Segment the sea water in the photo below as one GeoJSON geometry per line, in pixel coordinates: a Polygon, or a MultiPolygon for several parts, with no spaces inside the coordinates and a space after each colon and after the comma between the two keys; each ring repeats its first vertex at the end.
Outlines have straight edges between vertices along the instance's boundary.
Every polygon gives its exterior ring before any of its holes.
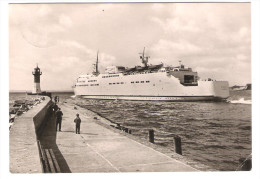
{"type": "MultiPolygon", "coordinates": [[[[173,136],[176,135],[180,136],[182,140],[182,151],[183,155],[193,160],[207,165],[217,170],[228,171],[233,171],[237,169],[240,164],[238,159],[250,156],[252,149],[251,138],[251,91],[231,91],[231,96],[227,102],[180,102],[130,101],[90,100],[75,97],[73,93],[54,93],[53,96],[58,95],[60,100],[82,105],[86,108],[99,113],[113,121],[117,122],[126,127],[132,129],[132,134],[142,138],[147,138],[147,129],[155,129],[155,144],[164,146],[170,149],[174,148],[173,136]]],[[[10,99],[19,98],[19,95],[10,94],[10,99]]]]}

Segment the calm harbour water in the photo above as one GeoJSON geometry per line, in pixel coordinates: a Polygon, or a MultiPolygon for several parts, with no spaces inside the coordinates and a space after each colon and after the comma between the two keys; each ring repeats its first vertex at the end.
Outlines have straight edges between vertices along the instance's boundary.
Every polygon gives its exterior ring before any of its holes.
{"type": "MultiPolygon", "coordinates": [[[[124,126],[132,129],[132,133],[142,138],[147,138],[147,129],[155,129],[155,144],[163,146],[172,149],[174,145],[173,140],[173,135],[179,135],[182,140],[182,145],[183,155],[193,160],[207,165],[217,170],[228,171],[235,171],[239,165],[239,159],[248,157],[251,153],[251,91],[232,91],[229,99],[231,103],[223,102],[150,102],[120,101],[90,100],[79,98],[73,98],[74,93],[54,93],[53,96],[58,95],[60,100],[82,105],[105,116],[113,121],[120,123],[124,126]]],[[[26,98],[25,93],[10,93],[10,101],[17,99],[26,98]]]]}

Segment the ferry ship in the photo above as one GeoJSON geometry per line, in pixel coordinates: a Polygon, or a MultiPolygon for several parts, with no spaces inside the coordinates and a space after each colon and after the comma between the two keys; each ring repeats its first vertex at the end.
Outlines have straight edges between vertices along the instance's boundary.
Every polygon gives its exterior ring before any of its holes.
{"type": "Polygon", "coordinates": [[[227,99],[229,96],[229,85],[227,81],[218,81],[210,79],[204,80],[199,80],[198,73],[193,71],[192,68],[186,67],[181,63],[177,66],[166,66],[162,63],[157,65],[148,65],[148,60],[150,57],[145,55],[145,47],[140,56],[143,66],[136,66],[131,68],[127,68],[123,66],[110,66],[105,69],[105,73],[101,74],[98,68],[98,52],[96,62],[94,65],[94,70],[92,74],[80,75],[76,80],[75,86],[73,85],[75,96],[80,96],[84,98],[91,99],[122,100],[169,101],[221,101],[227,99]]]}

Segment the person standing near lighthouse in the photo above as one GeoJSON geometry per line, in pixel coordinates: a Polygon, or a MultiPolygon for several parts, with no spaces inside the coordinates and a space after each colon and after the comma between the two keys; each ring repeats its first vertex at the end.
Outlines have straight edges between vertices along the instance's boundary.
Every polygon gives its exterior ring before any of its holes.
{"type": "Polygon", "coordinates": [[[40,82],[40,75],[42,75],[42,71],[41,73],[39,66],[38,68],[38,63],[37,66],[32,73],[34,76],[34,84],[32,92],[32,94],[39,94],[41,93],[40,82]]]}

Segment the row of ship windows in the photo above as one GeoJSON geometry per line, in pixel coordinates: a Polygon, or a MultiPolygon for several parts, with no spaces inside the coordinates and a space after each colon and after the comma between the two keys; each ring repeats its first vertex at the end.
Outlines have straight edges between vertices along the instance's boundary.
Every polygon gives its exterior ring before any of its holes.
{"type": "MultiPolygon", "coordinates": [[[[97,80],[88,80],[88,82],[97,82],[97,80]]],[[[84,83],[86,81],[78,81],[78,83],[84,83]]]]}
{"type": "Polygon", "coordinates": [[[75,85],[78,86],[99,86],[99,84],[93,84],[87,85],[89,84],[86,84],[82,85],[75,85]]]}
{"type": "Polygon", "coordinates": [[[131,83],[150,83],[150,81],[131,81],[131,83]]]}
{"type": "MultiPolygon", "coordinates": [[[[138,82],[142,83],[146,83],[144,82],[148,83],[151,81],[134,81],[136,82],[132,81],[131,83],[140,83],[138,82]]],[[[97,80],[88,80],[88,82],[97,82],[97,80]]],[[[80,83],[86,82],[84,81],[77,81],[80,83]]],[[[124,82],[120,82],[122,83],[115,83],[118,84],[124,84],[124,82]]],[[[101,78],[106,77],[110,77],[108,76],[104,76],[101,78]]],[[[113,83],[108,83],[111,84],[115,84],[113,83]]]]}
{"type": "Polygon", "coordinates": [[[119,75],[110,75],[108,76],[102,76],[102,78],[106,78],[115,77],[119,77],[119,75]]]}
{"type": "Polygon", "coordinates": [[[115,83],[109,83],[109,85],[122,84],[124,84],[124,82],[119,82],[115,83]]]}
{"type": "MultiPolygon", "coordinates": [[[[131,81],[132,85],[134,83],[150,83],[150,81],[131,81]]],[[[109,85],[122,84],[126,84],[123,82],[119,82],[115,83],[109,83],[109,85]]]]}
{"type": "MultiPolygon", "coordinates": [[[[132,85],[134,83],[150,83],[150,81],[131,81],[132,85]]],[[[78,86],[99,86],[99,84],[89,84],[91,85],[86,84],[84,85],[75,85],[78,86]]],[[[126,84],[123,82],[119,82],[115,83],[109,83],[109,85],[113,85],[126,84]]]]}
{"type": "MultiPolygon", "coordinates": [[[[150,81],[131,81],[131,84],[136,83],[150,83],[150,81]]],[[[99,86],[99,84],[89,84],[91,85],[86,84],[84,85],[75,85],[78,86],[99,86]]],[[[123,84],[126,84],[123,82],[118,82],[114,83],[109,83],[109,85],[123,84]]]]}

